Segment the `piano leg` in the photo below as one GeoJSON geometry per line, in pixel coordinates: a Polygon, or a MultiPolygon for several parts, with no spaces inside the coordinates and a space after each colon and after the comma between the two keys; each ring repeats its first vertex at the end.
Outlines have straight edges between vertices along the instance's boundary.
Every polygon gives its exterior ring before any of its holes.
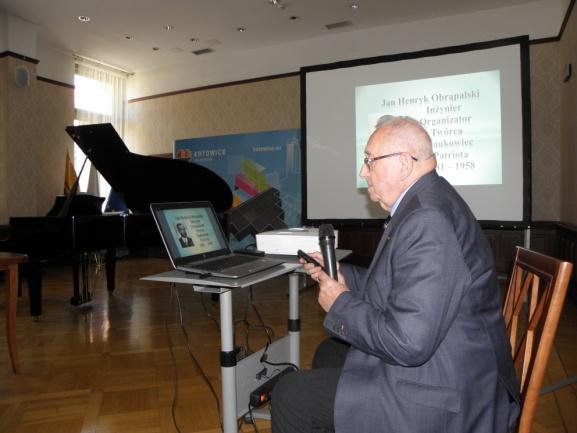
{"type": "Polygon", "coordinates": [[[72,258],[72,270],[73,274],[72,278],[73,282],[73,296],[70,300],[70,305],[77,305],[81,304],[80,288],[79,279],[79,264],[80,260],[79,256],[75,255],[72,258]]]}
{"type": "Polygon", "coordinates": [[[116,258],[116,249],[107,249],[105,259],[105,264],[107,284],[107,288],[109,292],[113,292],[115,289],[115,280],[116,258]]]}
{"type": "Polygon", "coordinates": [[[70,300],[70,304],[77,306],[91,301],[90,284],[90,257],[89,253],[74,254],[72,258],[73,282],[73,296],[70,300]]]}
{"type": "MultiPolygon", "coordinates": [[[[89,291],[89,258],[88,254],[72,255],[73,284],[73,296],[70,300],[71,305],[80,305],[91,300],[91,294],[89,291]],[[82,293],[80,285],[80,277],[82,277],[82,293]]],[[[41,260],[30,257],[28,262],[25,266],[28,284],[30,311],[31,316],[36,317],[41,316],[42,312],[42,264],[41,260]]],[[[111,292],[115,290],[116,249],[108,249],[106,253],[106,259],[105,263],[107,286],[108,291],[111,292]]]]}

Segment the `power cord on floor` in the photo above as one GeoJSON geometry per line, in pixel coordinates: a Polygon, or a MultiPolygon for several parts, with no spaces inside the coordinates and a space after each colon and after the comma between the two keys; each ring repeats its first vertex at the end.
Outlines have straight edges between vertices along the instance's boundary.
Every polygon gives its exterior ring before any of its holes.
{"type": "Polygon", "coordinates": [[[214,324],[218,332],[220,332],[220,324],[218,321],[207,308],[204,298],[204,293],[201,293],[201,297],[200,297],[203,310],[205,314],[214,324]]]}
{"type": "Polygon", "coordinates": [[[173,310],[174,296],[174,291],[175,289],[174,284],[171,284],[170,298],[169,305],[169,309],[165,316],[165,327],[167,338],[169,350],[171,357],[171,361],[173,373],[173,397],[171,405],[171,415],[174,426],[178,433],[182,433],[179,427],[176,417],[176,407],[178,399],[178,371],[174,352],[173,345],[168,323],[168,319],[170,314],[173,310]]]}
{"type": "Polygon", "coordinates": [[[202,368],[200,364],[197,359],[192,352],[189,339],[188,333],[184,325],[181,304],[179,294],[176,288],[174,290],[176,297],[178,309],[180,326],[185,339],[186,346],[189,356],[197,368],[203,378],[209,389],[214,398],[217,407],[217,411],[219,419],[221,430],[223,429],[220,404],[218,396],[207,375],[202,368]]]}
{"type": "MultiPolygon", "coordinates": [[[[223,430],[220,403],[218,396],[208,377],[192,352],[190,345],[189,336],[183,321],[182,307],[178,291],[175,284],[171,284],[170,304],[169,311],[165,318],[165,326],[173,369],[173,379],[174,387],[173,398],[171,406],[171,413],[174,426],[178,433],[182,433],[178,424],[176,416],[176,410],[178,399],[178,374],[172,339],[170,333],[168,322],[168,315],[173,311],[175,298],[177,306],[179,324],[184,337],[188,354],[200,373],[214,398],[217,408],[221,430],[223,430]]],[[[267,361],[267,350],[274,337],[274,332],[272,328],[266,325],[255,304],[254,305],[252,286],[250,286],[248,292],[248,299],[245,307],[244,318],[234,323],[236,324],[241,323],[245,325],[246,338],[245,342],[247,355],[251,353],[249,345],[249,331],[251,327],[263,329],[267,336],[267,343],[263,354],[261,357],[261,363],[273,366],[288,366],[295,370],[299,370],[297,366],[291,363],[275,363],[267,361]],[[251,306],[260,324],[255,324],[248,322],[248,312],[251,306]]],[[[206,316],[213,322],[220,332],[220,324],[208,310],[205,304],[203,294],[201,294],[201,304],[206,316]]],[[[249,404],[249,416],[255,433],[259,433],[253,414],[253,407],[249,404]]],[[[241,418],[237,427],[239,431],[243,422],[241,418]]]]}
{"type": "Polygon", "coordinates": [[[209,379],[191,350],[188,333],[184,325],[182,310],[179,294],[175,284],[171,284],[170,300],[169,305],[169,310],[165,317],[165,328],[167,337],[173,372],[173,397],[171,405],[171,415],[174,426],[178,433],[182,433],[177,420],[176,413],[176,409],[178,402],[178,372],[172,338],[170,332],[168,321],[170,314],[174,308],[174,300],[175,298],[178,310],[179,324],[185,339],[187,351],[190,357],[203,378],[215,400],[221,431],[223,431],[220,404],[218,397],[209,379]]]}
{"type": "Polygon", "coordinates": [[[258,427],[257,427],[255,419],[252,411],[254,408],[250,403],[248,408],[249,410],[249,416],[255,433],[259,433],[258,427]]]}

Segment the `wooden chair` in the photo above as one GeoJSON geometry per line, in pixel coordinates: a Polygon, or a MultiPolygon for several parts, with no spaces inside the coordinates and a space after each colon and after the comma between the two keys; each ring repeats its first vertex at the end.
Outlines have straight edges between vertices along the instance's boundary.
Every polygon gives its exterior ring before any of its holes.
{"type": "Polygon", "coordinates": [[[518,425],[518,433],[531,433],[531,426],[542,384],[549,356],[553,343],[573,267],[571,263],[562,261],[518,246],[503,312],[511,345],[515,367],[520,380],[522,404],[518,425]]]}
{"type": "Polygon", "coordinates": [[[16,313],[19,276],[18,268],[20,264],[27,261],[27,256],[24,254],[0,252],[0,270],[6,271],[6,289],[7,294],[6,299],[6,332],[9,351],[12,367],[15,374],[20,374],[20,366],[18,358],[16,340],[16,313]]]}

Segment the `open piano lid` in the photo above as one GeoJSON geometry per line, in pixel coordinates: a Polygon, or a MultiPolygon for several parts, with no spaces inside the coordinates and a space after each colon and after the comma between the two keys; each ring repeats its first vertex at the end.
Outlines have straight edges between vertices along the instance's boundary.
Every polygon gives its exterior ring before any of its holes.
{"type": "Polygon", "coordinates": [[[115,191],[122,196],[127,207],[134,213],[149,213],[150,203],[206,200],[211,202],[217,212],[223,212],[231,207],[233,199],[231,190],[225,181],[219,176],[205,167],[186,161],[134,154],[130,151],[110,123],[66,127],[66,131],[82,150],[115,191]]]}

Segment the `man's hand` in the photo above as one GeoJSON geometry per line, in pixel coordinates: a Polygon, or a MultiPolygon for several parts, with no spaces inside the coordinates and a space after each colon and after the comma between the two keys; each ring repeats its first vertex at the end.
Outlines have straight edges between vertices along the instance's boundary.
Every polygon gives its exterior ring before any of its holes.
{"type": "Polygon", "coordinates": [[[319,285],[319,292],[318,301],[325,312],[328,312],[339,295],[348,290],[348,289],[344,283],[344,279],[341,273],[338,274],[338,281],[334,280],[322,270],[317,275],[317,281],[319,285]]]}
{"type": "MultiPolygon", "coordinates": [[[[338,274],[338,281],[336,281],[323,271],[321,267],[308,263],[307,263],[302,259],[299,261],[302,263],[305,270],[310,276],[314,280],[318,282],[320,290],[319,292],[318,301],[324,311],[328,312],[336,299],[341,293],[349,290],[346,286],[344,278],[340,272],[338,274]]],[[[320,252],[317,252],[308,254],[324,265],[323,257],[320,252]]]]}

